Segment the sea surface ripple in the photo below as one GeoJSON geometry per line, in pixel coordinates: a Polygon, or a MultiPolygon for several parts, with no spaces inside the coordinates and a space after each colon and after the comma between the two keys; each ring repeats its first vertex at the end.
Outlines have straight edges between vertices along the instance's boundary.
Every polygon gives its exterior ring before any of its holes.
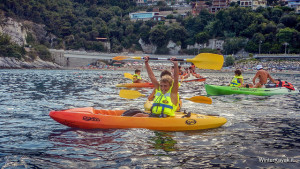
{"type": "MultiPolygon", "coordinates": [[[[130,129],[86,130],[70,128],[60,124],[49,117],[49,111],[81,107],[93,107],[97,109],[122,109],[137,108],[142,109],[146,98],[141,98],[133,100],[127,100],[119,97],[120,88],[114,86],[119,83],[131,83],[129,79],[124,78],[125,71],[81,70],[10,70],[2,69],[0,73],[0,168],[117,168],[269,168],[299,168],[300,158],[300,110],[299,95],[269,96],[252,96],[244,95],[212,96],[213,104],[209,105],[196,103],[184,100],[183,109],[189,112],[205,114],[211,114],[226,117],[228,121],[224,126],[214,129],[197,131],[177,132],[164,132],[145,129],[130,129]]],[[[182,83],[180,90],[181,97],[190,97],[198,95],[206,95],[203,82],[193,82],[189,83],[182,83]]],[[[234,73],[223,73],[201,73],[207,77],[206,84],[227,85],[231,80],[234,73]]],[[[273,77],[291,82],[296,88],[300,89],[300,75],[278,74],[272,74],[273,77]]],[[[250,83],[254,73],[244,74],[245,80],[250,83]]],[[[151,89],[136,89],[146,95],[151,94],[151,89]]],[[[141,77],[147,77],[144,69],[141,77]]],[[[155,72],[157,76],[160,72],[155,72]]]]}

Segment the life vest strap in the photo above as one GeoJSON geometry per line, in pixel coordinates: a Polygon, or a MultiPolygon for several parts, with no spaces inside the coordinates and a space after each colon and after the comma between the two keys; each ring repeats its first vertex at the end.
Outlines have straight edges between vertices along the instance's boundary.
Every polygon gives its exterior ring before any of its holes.
{"type": "Polygon", "coordinates": [[[152,111],[153,107],[157,106],[161,106],[162,108],[161,114],[160,117],[164,117],[164,113],[163,115],[164,111],[164,107],[165,108],[173,109],[173,106],[168,105],[160,103],[153,103],[151,109],[150,110],[152,114],[152,111]]]}

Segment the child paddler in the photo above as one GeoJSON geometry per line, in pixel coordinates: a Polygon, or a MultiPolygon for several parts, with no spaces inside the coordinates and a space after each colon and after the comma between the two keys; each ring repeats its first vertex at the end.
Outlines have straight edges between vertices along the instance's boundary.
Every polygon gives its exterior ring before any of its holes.
{"type": "MultiPolygon", "coordinates": [[[[148,111],[151,109],[155,95],[156,91],[156,89],[154,89],[150,95],[149,94],[148,99],[144,105],[145,110],[148,111]]],[[[173,76],[171,72],[167,70],[163,70],[160,75],[160,79],[164,76],[171,76],[173,79],[173,76]]],[[[180,111],[180,110],[182,106],[182,101],[180,98],[179,103],[179,104],[176,111],[180,111]]],[[[179,82],[179,86],[180,88],[180,84],[179,82]]],[[[172,69],[173,71],[175,70],[173,69],[172,69]]]]}
{"type": "Polygon", "coordinates": [[[142,79],[140,73],[141,75],[141,70],[137,69],[136,68],[135,73],[133,76],[132,82],[135,83],[145,83],[148,82],[142,79]]]}
{"type": "Polygon", "coordinates": [[[239,87],[243,85],[243,76],[240,74],[242,74],[241,70],[237,69],[236,69],[234,73],[235,73],[235,75],[230,84],[229,85],[229,86],[234,87],[239,87]]]}
{"type": "Polygon", "coordinates": [[[151,111],[150,115],[139,113],[133,116],[140,117],[170,117],[175,116],[175,112],[178,106],[179,100],[179,96],[178,91],[179,85],[178,81],[179,75],[178,62],[174,60],[177,58],[173,57],[169,60],[174,64],[174,81],[171,76],[167,75],[163,76],[160,80],[160,82],[158,82],[148,62],[150,57],[146,56],[145,58],[144,56],[145,61],[145,65],[150,79],[154,86],[155,91],[154,102],[152,106],[150,111],[151,111]]]}

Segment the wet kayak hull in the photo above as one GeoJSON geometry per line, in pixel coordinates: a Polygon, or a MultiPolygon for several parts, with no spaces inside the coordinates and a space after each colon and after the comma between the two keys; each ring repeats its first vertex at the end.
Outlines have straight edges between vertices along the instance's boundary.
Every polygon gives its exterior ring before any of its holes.
{"type": "Polygon", "coordinates": [[[224,86],[211,85],[205,84],[205,89],[207,93],[207,95],[213,96],[216,95],[223,95],[242,94],[249,95],[268,96],[276,95],[293,94],[299,94],[299,90],[295,89],[296,90],[291,90],[284,87],[272,88],[240,88],[236,87],[224,86]]]}
{"type": "Polygon", "coordinates": [[[55,111],[50,112],[49,116],[56,121],[64,125],[75,128],[90,129],[109,129],[132,128],[144,128],[153,130],[172,131],[178,131],[197,130],[215,128],[219,127],[225,124],[228,121],[223,117],[203,115],[192,113],[190,117],[185,117],[184,118],[185,114],[181,112],[177,112],[175,117],[160,118],[144,117],[137,117],[121,116],[125,110],[98,110],[91,107],[84,108],[78,108],[65,110],[55,111]]]}
{"type": "Polygon", "coordinates": [[[184,82],[202,82],[206,80],[206,78],[196,78],[198,79],[185,80],[181,81],[184,82]]]}
{"type": "Polygon", "coordinates": [[[151,83],[124,83],[120,84],[117,84],[116,87],[120,87],[135,88],[142,88],[147,87],[152,88],[155,86],[151,83]]]}

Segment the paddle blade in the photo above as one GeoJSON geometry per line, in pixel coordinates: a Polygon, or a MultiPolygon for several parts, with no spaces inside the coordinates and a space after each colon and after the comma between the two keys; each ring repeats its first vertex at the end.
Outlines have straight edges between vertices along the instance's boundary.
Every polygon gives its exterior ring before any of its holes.
{"type": "Polygon", "coordinates": [[[130,58],[131,57],[125,56],[117,56],[111,59],[116,60],[122,60],[130,58]]]}
{"type": "Polygon", "coordinates": [[[124,77],[132,80],[133,79],[133,75],[129,73],[124,73],[124,77]]]}
{"type": "Polygon", "coordinates": [[[142,96],[146,96],[137,91],[133,90],[120,90],[119,96],[123,98],[130,99],[134,99],[138,98],[142,96]]]}
{"type": "Polygon", "coordinates": [[[207,69],[220,70],[222,68],[224,61],[224,59],[222,55],[215,54],[211,53],[201,53],[192,59],[188,59],[185,61],[194,63],[194,65],[200,69],[207,69]]]}
{"type": "Polygon", "coordinates": [[[212,99],[208,97],[204,96],[196,96],[189,98],[185,98],[185,100],[187,100],[198,103],[211,104],[212,104],[212,99]]]}

